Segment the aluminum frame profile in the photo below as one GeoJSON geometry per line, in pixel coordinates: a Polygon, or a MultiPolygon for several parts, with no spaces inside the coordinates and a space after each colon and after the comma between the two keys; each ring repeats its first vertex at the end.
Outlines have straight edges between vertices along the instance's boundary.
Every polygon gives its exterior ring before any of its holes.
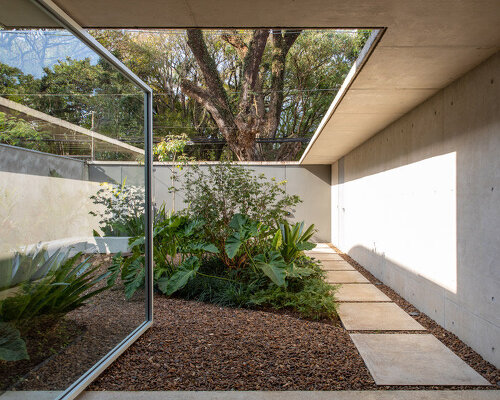
{"type": "Polygon", "coordinates": [[[153,128],[152,105],[153,92],[151,88],[99,43],[51,0],[32,0],[30,1],[41,9],[94,51],[116,68],[125,76],[144,91],[144,123],[145,145],[145,234],[146,238],[145,245],[145,266],[146,270],[145,287],[146,302],[145,307],[145,321],[87,371],[61,394],[56,400],[67,400],[75,398],[95,379],[153,324],[153,282],[152,259],[152,234],[153,230],[152,197],[152,166],[153,162],[152,151],[152,134],[153,128]]]}

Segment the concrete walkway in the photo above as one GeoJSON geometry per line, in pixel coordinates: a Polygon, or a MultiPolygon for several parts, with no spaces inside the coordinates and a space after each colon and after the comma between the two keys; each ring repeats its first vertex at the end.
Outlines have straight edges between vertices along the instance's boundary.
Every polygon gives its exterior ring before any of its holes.
{"type": "MultiPolygon", "coordinates": [[[[119,391],[87,391],[76,398],[80,400],[498,400],[500,391],[494,390],[465,390],[461,391],[453,390],[411,390],[407,391],[401,390],[389,391],[380,390],[376,391],[254,391],[144,391],[131,392],[119,391]]],[[[25,400],[29,399],[44,400],[53,400],[62,392],[24,391],[16,392],[7,392],[0,396],[1,400],[25,400]]]]}
{"type": "Polygon", "coordinates": [[[345,261],[331,248],[326,244],[321,244],[306,254],[321,261],[326,274],[327,283],[341,286],[337,289],[336,298],[339,303],[338,314],[345,328],[352,332],[351,337],[377,385],[490,385],[488,381],[468,365],[431,334],[425,333],[426,329],[356,270],[347,268],[345,261]]]}

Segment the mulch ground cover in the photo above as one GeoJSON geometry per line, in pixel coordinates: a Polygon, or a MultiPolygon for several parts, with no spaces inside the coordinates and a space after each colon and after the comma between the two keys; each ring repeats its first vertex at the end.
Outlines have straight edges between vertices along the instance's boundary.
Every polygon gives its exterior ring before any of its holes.
{"type": "Polygon", "coordinates": [[[349,390],[374,388],[374,382],[346,331],[337,324],[307,321],[288,314],[241,309],[223,308],[214,305],[176,299],[169,299],[158,296],[155,300],[155,324],[108,369],[92,384],[89,390],[313,390],[349,390]]]}
{"type": "Polygon", "coordinates": [[[284,312],[273,312],[225,308],[203,303],[160,297],[155,297],[155,325],[147,332],[90,386],[88,390],[208,390],[389,390],[404,389],[408,390],[431,389],[495,389],[500,377],[499,371],[451,333],[444,329],[384,285],[348,256],[338,252],[349,262],[407,312],[419,313],[415,319],[477,371],[492,383],[493,387],[452,386],[376,386],[346,330],[337,322],[314,322],[300,319],[295,315],[284,312]]]}
{"type": "MultiPolygon", "coordinates": [[[[432,389],[462,389],[474,387],[406,386],[376,386],[350,337],[339,321],[316,322],[305,320],[285,311],[276,312],[226,308],[210,304],[155,296],[155,324],[90,386],[90,390],[339,390],[432,389]]],[[[122,287],[118,286],[94,298],[90,304],[67,315],[68,332],[60,343],[55,341],[50,355],[36,366],[30,365],[30,371],[10,390],[61,390],[66,388],[144,320],[144,308],[143,295],[139,293],[132,301],[125,301],[122,287]]],[[[472,367],[492,383],[494,389],[500,380],[500,371],[484,360],[473,350],[383,284],[348,256],[338,253],[407,312],[419,313],[414,318],[472,367]]],[[[102,269],[109,264],[109,256],[101,256],[102,269]]]]}

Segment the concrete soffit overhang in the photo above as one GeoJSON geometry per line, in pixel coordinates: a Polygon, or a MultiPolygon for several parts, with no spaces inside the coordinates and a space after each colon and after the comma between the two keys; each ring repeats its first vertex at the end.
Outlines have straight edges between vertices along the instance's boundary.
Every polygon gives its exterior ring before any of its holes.
{"type": "MultiPolygon", "coordinates": [[[[244,28],[268,27],[341,28],[380,28],[371,38],[321,123],[300,161],[303,164],[331,164],[395,121],[440,90],[500,50],[500,0],[352,0],[347,2],[343,0],[254,0],[250,2],[243,0],[54,0],[63,10],[85,28],[184,28],[188,27],[219,28],[235,27],[244,28]]],[[[6,26],[18,26],[19,21],[29,22],[29,15],[20,15],[8,10],[30,0],[0,0],[0,23],[6,26]]],[[[33,16],[33,26],[49,25],[47,21],[33,16]]]]}

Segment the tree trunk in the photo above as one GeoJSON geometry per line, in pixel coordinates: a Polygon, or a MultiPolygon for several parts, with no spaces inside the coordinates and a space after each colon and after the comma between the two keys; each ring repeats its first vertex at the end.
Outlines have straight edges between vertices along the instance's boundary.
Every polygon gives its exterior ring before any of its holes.
{"type": "Polygon", "coordinates": [[[242,81],[236,116],[231,109],[229,100],[215,63],[208,51],[200,29],[187,29],[188,44],[201,70],[207,89],[203,88],[186,79],[182,79],[181,86],[183,93],[192,98],[204,107],[211,115],[231,150],[239,160],[255,160],[260,159],[261,155],[256,145],[256,138],[260,136],[272,137],[275,133],[279,124],[284,96],[283,92],[286,56],[290,48],[300,34],[300,30],[287,31],[273,30],[273,54],[271,66],[272,73],[271,77],[270,100],[267,112],[265,106],[260,69],[270,30],[266,29],[258,29],[254,31],[250,43],[246,44],[237,33],[223,35],[223,39],[234,47],[242,61],[242,81]]]}

